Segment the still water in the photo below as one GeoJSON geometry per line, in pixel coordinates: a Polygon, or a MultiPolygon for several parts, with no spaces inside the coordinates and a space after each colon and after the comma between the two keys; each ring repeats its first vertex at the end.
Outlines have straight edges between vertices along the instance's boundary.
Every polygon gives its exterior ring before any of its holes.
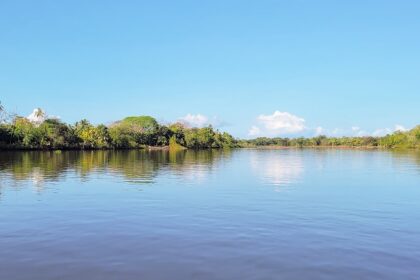
{"type": "Polygon", "coordinates": [[[230,279],[359,279],[420,279],[420,154],[415,152],[364,151],[354,150],[248,150],[184,152],[172,153],[161,151],[31,152],[0,152],[0,279],[43,279],[99,279],[172,279],[230,279]]]}

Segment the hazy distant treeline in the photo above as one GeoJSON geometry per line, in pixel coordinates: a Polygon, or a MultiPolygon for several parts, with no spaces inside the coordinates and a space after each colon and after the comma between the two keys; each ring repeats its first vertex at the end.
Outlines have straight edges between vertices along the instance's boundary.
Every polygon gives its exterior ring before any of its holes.
{"type": "Polygon", "coordinates": [[[263,137],[250,140],[241,140],[240,145],[245,147],[268,146],[297,147],[370,147],[393,148],[420,148],[420,126],[418,126],[410,131],[404,132],[398,131],[392,134],[381,137],[333,137],[319,136],[311,138],[295,138],[291,139],[287,138],[267,138],[263,137]]]}

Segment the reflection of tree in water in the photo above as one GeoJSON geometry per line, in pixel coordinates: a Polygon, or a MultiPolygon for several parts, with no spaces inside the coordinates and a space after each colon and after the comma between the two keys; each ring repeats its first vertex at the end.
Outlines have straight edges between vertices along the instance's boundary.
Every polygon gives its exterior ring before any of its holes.
{"type": "Polygon", "coordinates": [[[201,150],[199,151],[184,151],[177,153],[168,154],[170,158],[169,160],[170,166],[170,171],[176,176],[182,177],[185,181],[199,182],[204,180],[212,170],[213,168],[217,167],[217,163],[222,160],[230,158],[232,154],[232,150],[201,150]]]}
{"type": "Polygon", "coordinates": [[[0,172],[4,173],[9,176],[15,182],[31,180],[37,188],[42,188],[44,181],[57,181],[62,177],[68,166],[68,159],[63,155],[52,152],[29,152],[2,152],[0,159],[0,172]]]}
{"type": "Polygon", "coordinates": [[[160,168],[165,164],[166,157],[162,151],[152,151],[154,152],[135,150],[129,151],[120,151],[106,152],[108,157],[106,165],[106,171],[122,176],[128,181],[142,183],[148,183],[152,182],[160,168]]]}
{"type": "Polygon", "coordinates": [[[160,171],[166,171],[173,172],[178,175],[187,175],[196,172],[207,172],[211,169],[215,162],[230,155],[230,152],[218,150],[192,151],[180,151],[176,152],[162,151],[126,150],[119,150],[117,151],[71,151],[55,152],[51,151],[41,152],[37,151],[23,152],[2,152],[0,159],[0,172],[2,176],[7,175],[13,182],[32,181],[37,188],[41,188],[45,182],[56,182],[64,179],[67,174],[73,172],[77,174],[83,180],[88,180],[92,173],[108,173],[117,176],[121,176],[126,180],[130,182],[143,183],[153,182],[160,171]]]}
{"type": "MultiPolygon", "coordinates": [[[[197,182],[206,179],[213,169],[218,167],[220,162],[230,158],[234,151],[226,150],[177,151],[179,152],[132,150],[120,150],[116,151],[71,151],[55,152],[51,151],[41,152],[37,151],[19,152],[0,152],[0,197],[5,186],[16,188],[23,187],[22,182],[32,182],[38,191],[42,191],[46,183],[62,181],[69,174],[88,181],[94,173],[109,175],[119,177],[128,182],[143,184],[154,182],[159,174],[168,174],[184,181],[197,182]]],[[[299,180],[304,170],[302,155],[297,151],[290,150],[286,151],[250,151],[252,169],[267,183],[278,186],[288,185],[299,180]]],[[[400,168],[413,171],[420,172],[420,151],[399,151],[375,152],[379,164],[383,164],[383,160],[387,158],[391,159],[393,168],[400,168]]],[[[358,155],[371,161],[373,157],[367,157],[363,151],[357,151],[358,155]]],[[[326,156],[326,152],[319,153],[326,156]]],[[[360,168],[366,168],[363,164],[360,168]]]]}

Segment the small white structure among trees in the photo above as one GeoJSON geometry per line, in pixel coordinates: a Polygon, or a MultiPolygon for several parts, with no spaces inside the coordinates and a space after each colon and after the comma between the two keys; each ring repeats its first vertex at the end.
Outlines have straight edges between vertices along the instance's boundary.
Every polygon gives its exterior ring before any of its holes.
{"type": "Polygon", "coordinates": [[[41,124],[47,119],[47,114],[46,116],[45,110],[44,112],[41,108],[37,108],[33,110],[33,111],[27,118],[30,122],[36,125],[40,125],[41,124]]]}

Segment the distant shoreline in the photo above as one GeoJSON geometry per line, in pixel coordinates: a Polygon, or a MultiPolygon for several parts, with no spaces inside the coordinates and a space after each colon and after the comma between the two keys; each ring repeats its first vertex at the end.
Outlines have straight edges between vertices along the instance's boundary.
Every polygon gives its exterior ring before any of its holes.
{"type": "Polygon", "coordinates": [[[385,149],[383,150],[394,149],[392,148],[384,148],[372,146],[304,146],[300,147],[294,146],[256,146],[254,147],[243,147],[240,149],[251,149],[272,150],[278,150],[299,149],[361,149],[376,150],[380,150],[385,149]]]}
{"type": "Polygon", "coordinates": [[[85,152],[92,151],[136,151],[134,150],[143,151],[156,151],[175,152],[191,150],[192,151],[199,151],[222,150],[226,149],[237,150],[303,150],[307,149],[318,150],[381,150],[385,151],[390,150],[420,150],[417,148],[409,147],[405,147],[401,148],[395,147],[389,148],[391,147],[365,146],[294,146],[248,146],[244,147],[224,148],[203,148],[197,149],[181,147],[183,148],[178,147],[174,149],[169,146],[150,146],[148,147],[126,148],[76,148],[78,147],[72,148],[67,147],[65,148],[48,148],[8,147],[0,147],[0,152],[9,152],[13,151],[22,152],[36,152],[38,151],[43,152],[78,151],[85,152]]]}
{"type": "Polygon", "coordinates": [[[134,149],[157,150],[179,150],[190,149],[194,150],[215,149],[238,148],[277,149],[306,148],[366,149],[391,149],[395,148],[406,149],[420,149],[420,125],[409,131],[399,131],[380,137],[367,136],[347,137],[329,137],[322,135],[311,137],[286,138],[278,137],[273,138],[263,137],[248,140],[236,138],[226,132],[221,132],[210,125],[203,127],[190,127],[183,123],[161,124],[154,118],[150,116],[134,116],[128,117],[107,126],[103,125],[93,125],[87,120],[82,120],[73,124],[68,124],[53,118],[48,118],[41,109],[36,109],[33,114],[36,118],[15,117],[11,119],[0,119],[0,150],[115,150],[134,149]]]}

